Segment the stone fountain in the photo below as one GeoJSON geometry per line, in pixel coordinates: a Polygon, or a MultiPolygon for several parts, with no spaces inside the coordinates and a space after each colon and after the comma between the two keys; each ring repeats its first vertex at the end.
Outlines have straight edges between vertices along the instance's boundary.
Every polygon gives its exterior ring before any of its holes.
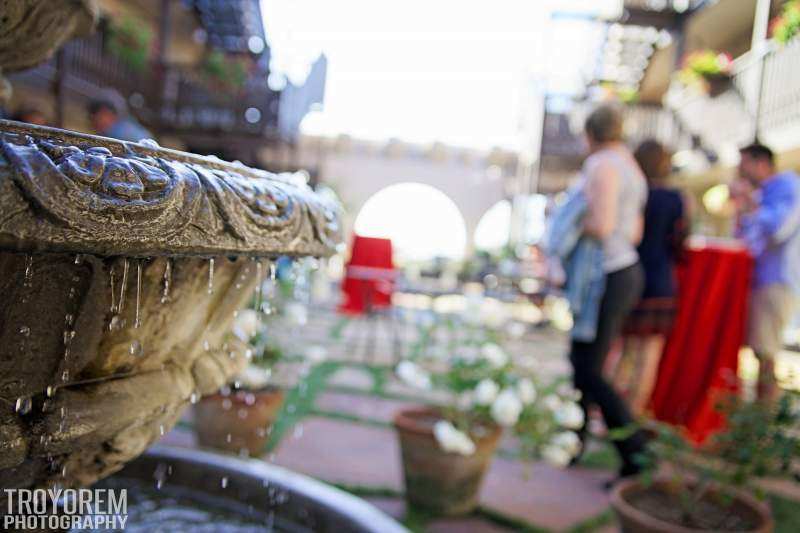
{"type": "MultiPolygon", "coordinates": [[[[244,530],[403,532],[402,527],[366,502],[313,480],[255,460],[248,461],[190,450],[147,448],[174,425],[187,406],[224,385],[248,363],[249,349],[227,332],[238,310],[259,294],[276,256],[329,256],[341,246],[340,206],[289,175],[276,175],[219,160],[166,149],[149,140],[132,143],[0,119],[0,516],[8,506],[6,489],[86,487],[98,481],[131,489],[144,500],[134,506],[134,532],[161,528],[162,511],[181,521],[192,515],[204,527],[229,528],[245,519],[244,530]],[[155,498],[171,506],[174,494],[188,499],[194,508],[176,507],[151,513],[155,498]],[[218,521],[215,512],[237,517],[232,522],[218,521]]],[[[1,73],[29,68],[45,60],[67,39],[92,31],[96,17],[95,0],[0,0],[0,102],[11,92],[1,73]]]]}
{"type": "Polygon", "coordinates": [[[247,363],[247,349],[225,334],[231,321],[269,270],[269,257],[279,254],[323,256],[332,253],[340,241],[337,207],[289,179],[212,159],[159,148],[150,143],[136,144],[0,120],[0,306],[0,397],[4,407],[0,421],[0,488],[52,485],[86,485],[121,468],[172,426],[188,403],[216,390],[247,363]]]}

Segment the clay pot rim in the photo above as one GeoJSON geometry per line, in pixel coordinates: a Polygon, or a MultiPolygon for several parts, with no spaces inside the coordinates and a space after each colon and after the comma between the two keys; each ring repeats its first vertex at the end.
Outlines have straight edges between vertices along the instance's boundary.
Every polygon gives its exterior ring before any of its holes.
{"type": "MultiPolygon", "coordinates": [[[[396,413],[393,419],[393,423],[396,429],[406,432],[421,435],[433,437],[433,432],[431,428],[416,421],[416,417],[427,416],[441,417],[440,409],[430,406],[421,406],[402,409],[396,413]]],[[[496,424],[486,424],[487,435],[476,437],[473,433],[472,437],[482,441],[499,439],[503,428],[496,424]]]]}
{"type": "MultiPolygon", "coordinates": [[[[628,515],[634,520],[654,530],[668,530],[677,533],[708,533],[712,530],[683,527],[660,519],[643,512],[632,505],[624,498],[629,494],[645,488],[639,478],[630,478],[619,481],[614,487],[610,496],[610,504],[618,513],[628,515]]],[[[746,492],[742,491],[733,491],[734,498],[747,506],[752,508],[760,518],[760,522],[755,529],[747,530],[754,532],[764,532],[773,530],[769,527],[773,520],[769,507],[765,504],[746,492]]],[[[658,478],[654,480],[653,486],[662,486],[668,482],[665,478],[658,478]]]]}
{"type": "Polygon", "coordinates": [[[279,386],[270,384],[262,388],[256,389],[243,388],[235,389],[232,389],[228,395],[224,395],[218,392],[209,395],[203,396],[202,400],[221,400],[226,398],[231,400],[233,402],[240,401],[241,397],[249,393],[256,395],[284,395],[286,390],[279,386]]]}

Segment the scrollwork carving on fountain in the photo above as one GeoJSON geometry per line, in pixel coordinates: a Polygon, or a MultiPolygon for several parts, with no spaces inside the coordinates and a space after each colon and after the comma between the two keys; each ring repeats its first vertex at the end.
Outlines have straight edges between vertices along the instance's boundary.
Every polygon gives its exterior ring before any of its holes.
{"type": "Polygon", "coordinates": [[[279,254],[329,256],[341,242],[339,206],[288,178],[209,158],[159,148],[152,143],[130,143],[0,120],[0,295],[0,488],[60,485],[86,485],[119,469],[169,429],[192,400],[216,390],[247,363],[248,353],[227,331],[237,309],[247,302],[267,268],[265,262],[279,254]]]}

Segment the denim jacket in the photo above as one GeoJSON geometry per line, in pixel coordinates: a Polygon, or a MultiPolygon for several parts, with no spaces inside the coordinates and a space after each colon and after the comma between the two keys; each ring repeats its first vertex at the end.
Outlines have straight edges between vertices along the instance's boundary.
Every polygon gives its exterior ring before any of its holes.
{"type": "Polygon", "coordinates": [[[583,342],[592,342],[596,336],[600,305],[605,289],[605,273],[603,267],[604,260],[602,244],[599,240],[583,235],[583,221],[588,208],[588,203],[582,189],[577,187],[569,191],[567,200],[554,213],[550,219],[545,237],[545,252],[548,257],[558,258],[562,263],[566,274],[565,295],[569,303],[573,318],[572,339],[583,342]]]}

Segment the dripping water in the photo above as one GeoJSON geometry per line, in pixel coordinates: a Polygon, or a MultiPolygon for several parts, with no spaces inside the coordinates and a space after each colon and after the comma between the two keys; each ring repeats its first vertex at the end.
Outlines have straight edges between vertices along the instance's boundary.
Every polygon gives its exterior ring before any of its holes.
{"type": "Polygon", "coordinates": [[[142,262],[141,260],[137,262],[137,279],[136,292],[135,309],[134,328],[139,328],[141,324],[140,319],[140,303],[141,297],[142,275],[142,262]]]}
{"type": "Polygon", "coordinates": [[[214,258],[210,258],[209,261],[208,285],[208,294],[212,294],[213,292],[214,265],[214,258]]]}
{"type": "Polygon", "coordinates": [[[116,313],[117,307],[116,309],[115,290],[115,283],[114,285],[115,277],[115,269],[113,265],[112,265],[109,272],[110,285],[111,299],[111,304],[110,311],[112,314],[116,313]]]}
{"type": "Polygon", "coordinates": [[[256,287],[255,291],[256,295],[256,304],[255,309],[260,310],[261,309],[263,286],[263,279],[262,264],[260,260],[256,258],[256,287]]]}
{"type": "Polygon", "coordinates": [[[120,315],[123,311],[124,303],[126,293],[126,289],[128,278],[129,266],[129,261],[126,257],[123,262],[123,272],[121,282],[119,301],[117,307],[117,311],[120,315]]]}
{"type": "Polygon", "coordinates": [[[24,275],[25,285],[29,286],[32,280],[33,272],[33,257],[31,254],[27,254],[25,260],[25,271],[24,275]]]}
{"type": "Polygon", "coordinates": [[[166,303],[169,299],[169,294],[171,281],[172,269],[172,260],[168,257],[165,262],[165,266],[163,278],[163,290],[161,300],[161,304],[166,303]]]}

